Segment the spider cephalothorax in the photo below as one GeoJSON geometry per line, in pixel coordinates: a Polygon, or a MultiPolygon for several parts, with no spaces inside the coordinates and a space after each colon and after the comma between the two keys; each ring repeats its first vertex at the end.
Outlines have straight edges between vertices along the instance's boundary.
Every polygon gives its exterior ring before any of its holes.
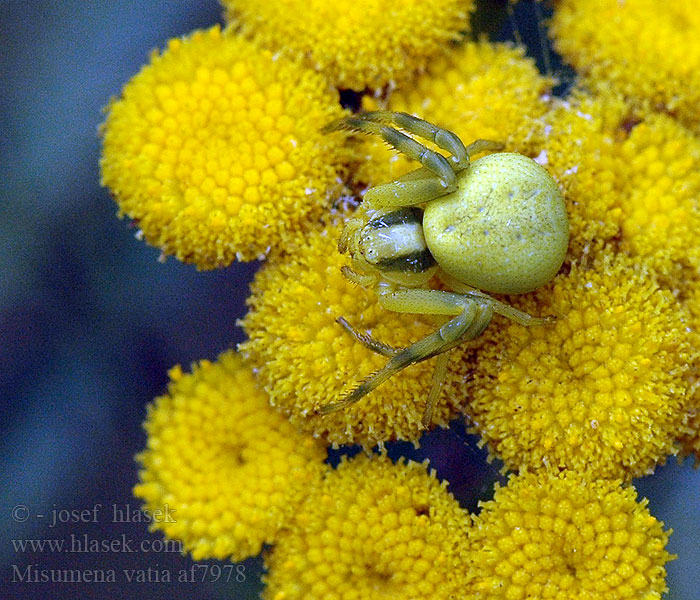
{"type": "Polygon", "coordinates": [[[462,342],[479,336],[496,312],[524,325],[542,324],[546,319],[537,319],[491,297],[484,292],[515,294],[532,291],[550,281],[560,268],[566,254],[569,232],[564,202],[556,184],[544,168],[521,154],[501,152],[502,144],[480,139],[466,147],[454,133],[407,114],[380,111],[357,115],[329,124],[327,131],[344,129],[377,134],[399,151],[420,162],[422,166],[394,181],[368,189],[358,216],[348,220],[339,243],[339,250],[350,254],[353,266],[343,269],[347,277],[360,285],[376,287],[382,307],[399,312],[451,316],[438,330],[406,348],[393,348],[355,330],[343,318],[338,321],[359,341],[372,350],[390,357],[388,363],[338,402],[319,408],[325,414],[357,401],[401,369],[428,358],[439,356],[423,421],[427,428],[447,366],[447,351],[462,342]],[[447,158],[396,129],[392,124],[429,141],[452,154],[447,158]],[[451,291],[429,289],[428,282],[436,274],[451,291]],[[471,155],[487,151],[495,152],[471,162],[471,155]]]}

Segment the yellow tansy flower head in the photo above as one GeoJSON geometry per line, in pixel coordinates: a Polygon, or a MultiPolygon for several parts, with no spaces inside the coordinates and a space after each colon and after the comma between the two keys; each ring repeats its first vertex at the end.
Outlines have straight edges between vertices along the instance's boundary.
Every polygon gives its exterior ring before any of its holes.
{"type": "Polygon", "coordinates": [[[620,249],[636,257],[644,257],[664,279],[672,278],[675,283],[685,277],[685,272],[697,272],[700,268],[700,245],[697,240],[700,229],[700,140],[677,122],[666,115],[651,114],[633,128],[627,138],[620,144],[619,161],[615,163],[622,191],[616,202],[621,211],[621,232],[620,249]]]}
{"type": "Polygon", "coordinates": [[[147,240],[169,254],[204,269],[230,264],[234,259],[250,260],[266,254],[270,246],[283,247],[302,238],[307,223],[319,217],[330,205],[328,198],[335,187],[345,152],[339,140],[318,131],[324,124],[343,115],[338,96],[318,74],[260,49],[251,43],[215,28],[170,41],[166,50],[152,55],[151,62],[125,86],[121,99],[112,102],[103,130],[102,183],[111,189],[122,213],[137,221],[147,240]]]}
{"type": "Polygon", "coordinates": [[[590,470],[595,476],[629,478],[650,472],[658,461],[677,451],[673,443],[683,429],[690,398],[688,381],[692,352],[686,312],[670,292],[659,288],[646,266],[621,256],[612,260],[600,259],[589,268],[574,266],[569,274],[560,274],[551,285],[523,299],[518,306],[531,314],[556,315],[554,324],[528,328],[513,324],[488,328],[483,335],[490,343],[481,349],[469,409],[476,428],[509,469],[553,467],[590,470]]]}
{"type": "MultiPolygon", "coordinates": [[[[430,388],[433,366],[433,360],[422,362],[400,372],[358,402],[342,410],[322,416],[313,413],[318,407],[334,402],[357,385],[358,381],[382,367],[388,358],[374,353],[351,337],[335,320],[341,316],[361,331],[366,331],[394,347],[404,347],[433,331],[437,326],[425,316],[395,313],[380,308],[375,291],[354,286],[341,274],[341,267],[348,261],[336,250],[342,223],[309,235],[305,245],[294,256],[270,259],[257,274],[248,303],[251,310],[241,322],[250,339],[241,345],[241,350],[258,370],[259,378],[274,405],[288,415],[294,424],[333,444],[361,444],[368,448],[380,442],[394,439],[415,440],[423,433],[421,420],[430,388]]],[[[464,399],[462,394],[453,395],[443,394],[435,409],[433,422],[444,424],[458,412],[457,403],[464,399]]]]}
{"type": "MultiPolygon", "coordinates": [[[[385,108],[394,111],[408,112],[453,131],[467,144],[479,138],[504,142],[507,150],[535,156],[539,153],[544,125],[540,119],[548,107],[545,96],[554,81],[539,74],[535,62],[525,56],[525,48],[504,44],[495,44],[484,41],[464,43],[448,55],[431,62],[425,73],[393,92],[385,108]]],[[[416,163],[404,158],[373,138],[368,138],[363,147],[364,159],[355,179],[365,184],[373,185],[393,180],[416,167],[416,163]]],[[[371,111],[379,108],[377,101],[366,96],[364,100],[364,108],[371,111]]]]}
{"type": "Polygon", "coordinates": [[[666,590],[664,565],[674,557],[665,550],[669,534],[646,508],[646,500],[637,503],[634,487],[621,487],[618,480],[588,480],[579,473],[568,471],[561,473],[528,473],[511,477],[506,488],[496,488],[494,500],[481,504],[482,510],[469,533],[473,559],[473,578],[465,588],[466,596],[478,600],[544,598],[555,600],[586,600],[659,599],[666,590]]]}
{"type": "Polygon", "coordinates": [[[299,434],[289,422],[270,408],[266,396],[256,387],[251,371],[233,351],[221,355],[215,364],[204,360],[185,376],[179,367],[172,369],[168,394],[157,398],[149,409],[145,427],[148,437],[147,447],[137,458],[141,465],[140,480],[134,491],[151,511],[168,509],[174,519],[153,522],[152,529],[161,530],[170,538],[179,540],[195,560],[210,558],[241,560],[259,553],[263,544],[273,542],[281,529],[292,517],[311,485],[320,480],[324,469],[325,450],[309,437],[299,434]]]}
{"type": "Polygon", "coordinates": [[[269,570],[263,598],[288,600],[398,598],[405,600],[449,599],[460,589],[466,570],[467,533],[471,519],[432,472],[428,475],[424,465],[410,462],[394,464],[386,457],[359,455],[328,474],[321,486],[311,491],[290,529],[282,535],[266,562],[269,570]]]}
{"type": "Polygon", "coordinates": [[[668,285],[676,286],[692,270],[700,268],[700,247],[696,242],[700,221],[700,141],[684,127],[666,115],[652,114],[637,117],[616,95],[608,94],[591,97],[576,91],[568,101],[558,102],[546,116],[546,136],[541,160],[561,185],[566,198],[571,230],[570,253],[575,258],[602,241],[615,239],[619,250],[631,256],[643,258],[668,285]]]}
{"type": "Polygon", "coordinates": [[[642,109],[660,109],[675,114],[691,128],[700,128],[700,45],[694,42],[700,35],[700,14],[694,1],[678,1],[661,4],[655,0],[560,0],[556,5],[550,30],[557,50],[578,70],[584,74],[588,84],[598,90],[613,89],[620,92],[642,109]]]}
{"type": "Polygon", "coordinates": [[[474,6],[474,0],[405,0],[398,2],[387,0],[270,0],[263,2],[252,0],[222,0],[230,20],[240,24],[243,33],[255,39],[270,49],[306,59],[312,66],[323,73],[338,87],[361,91],[366,88],[380,88],[392,82],[405,79],[417,70],[422,68],[437,54],[447,49],[448,43],[470,28],[468,17],[474,6]]]}

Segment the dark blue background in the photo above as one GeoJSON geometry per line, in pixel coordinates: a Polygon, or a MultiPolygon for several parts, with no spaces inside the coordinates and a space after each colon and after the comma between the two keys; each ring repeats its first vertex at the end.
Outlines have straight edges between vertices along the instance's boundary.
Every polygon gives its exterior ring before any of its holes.
{"type": "MultiPolygon", "coordinates": [[[[169,366],[213,357],[242,339],[234,321],[244,314],[244,300],[254,265],[235,265],[222,271],[201,273],[172,259],[157,263],[158,251],[134,239],[134,229],[115,218],[116,206],[99,184],[97,127],[103,118],[101,108],[167,39],[220,21],[221,6],[213,0],[136,2],[16,1],[0,3],[0,63],[2,87],[0,93],[0,393],[2,404],[0,523],[5,536],[0,546],[3,598],[133,598],[244,599],[258,594],[260,559],[244,562],[245,581],[211,582],[212,574],[197,570],[204,583],[126,583],[121,569],[155,569],[151,574],[169,572],[173,578],[193,564],[187,557],[165,552],[58,553],[17,551],[11,540],[77,538],[155,540],[142,523],[113,523],[113,507],[137,509],[140,504],[130,496],[137,472],[133,457],[146,443],[141,427],[147,402],[164,390],[169,366]],[[13,583],[13,564],[23,569],[30,563],[40,569],[116,569],[119,585],[90,584],[13,583]],[[99,504],[96,521],[51,525],[53,510],[91,509],[99,504]],[[27,506],[29,518],[12,518],[15,506],[27,506]]],[[[653,476],[636,482],[641,494],[649,496],[652,512],[676,530],[669,548],[681,557],[669,565],[670,598],[692,600],[700,587],[700,475],[687,461],[682,467],[673,462],[653,476]]],[[[461,427],[432,434],[418,454],[407,444],[393,449],[420,458],[427,455],[466,507],[476,508],[476,499],[489,497],[496,473],[461,427]]],[[[524,38],[536,40],[536,30],[528,30],[529,5],[517,12],[524,38]]]]}

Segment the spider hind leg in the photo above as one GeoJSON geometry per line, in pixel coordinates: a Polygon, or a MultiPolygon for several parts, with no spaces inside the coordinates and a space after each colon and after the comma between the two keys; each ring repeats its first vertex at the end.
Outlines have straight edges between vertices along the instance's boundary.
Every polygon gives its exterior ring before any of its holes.
{"type": "MultiPolygon", "coordinates": [[[[373,373],[337,402],[322,406],[317,410],[321,414],[327,414],[346,407],[356,402],[375,389],[395,374],[411,365],[445,353],[445,357],[439,356],[436,366],[436,372],[433,376],[428,401],[422,421],[425,427],[429,426],[432,416],[447,369],[447,352],[462,342],[478,337],[489,323],[493,314],[493,309],[490,302],[478,300],[458,294],[436,290],[402,289],[380,297],[380,302],[384,307],[397,312],[445,315],[454,317],[435,331],[407,347],[391,355],[385,366],[373,373]]],[[[391,347],[349,329],[356,339],[372,350],[382,354],[391,347]]]]}

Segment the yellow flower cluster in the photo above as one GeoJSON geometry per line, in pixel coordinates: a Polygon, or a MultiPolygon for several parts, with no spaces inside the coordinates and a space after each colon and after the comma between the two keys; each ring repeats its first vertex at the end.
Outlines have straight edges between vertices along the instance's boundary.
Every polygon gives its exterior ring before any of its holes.
{"type": "MultiPolygon", "coordinates": [[[[394,91],[389,98],[386,108],[390,110],[408,112],[454,131],[466,144],[478,138],[504,142],[507,150],[535,156],[539,151],[537,144],[541,142],[543,127],[542,117],[549,107],[544,98],[553,84],[553,80],[540,74],[532,60],[525,57],[524,48],[505,44],[494,44],[481,41],[464,43],[446,56],[431,62],[426,71],[409,84],[394,91]]],[[[393,180],[416,167],[414,163],[396,153],[374,139],[367,139],[358,151],[363,160],[355,179],[363,184],[375,185],[393,180]]],[[[377,100],[366,96],[363,101],[365,110],[376,110],[379,106],[377,100]]]]}
{"type": "Polygon", "coordinates": [[[564,101],[548,95],[555,80],[541,74],[518,46],[462,40],[474,0],[336,0],[222,0],[229,24],[170,41],[110,105],[103,129],[102,174],[122,213],[135,220],[149,242],[203,270],[270,255],[255,277],[243,326],[249,339],[214,363],[203,361],[188,376],[173,368],[168,393],[155,400],[145,423],[148,439],[135,492],[151,511],[168,509],[175,518],[152,524],[196,558],[245,559],[271,543],[264,595],[268,600],[389,598],[615,600],[629,598],[659,599],[665,589],[666,533],[627,484],[676,453],[700,453],[700,392],[697,375],[700,322],[700,138],[700,45],[683,43],[700,25],[692,3],[676,3],[661,10],[652,0],[558,0],[552,29],[558,48],[585,76],[590,91],[574,90],[564,101]],[[336,248],[347,213],[335,211],[347,183],[357,190],[395,179],[417,166],[374,139],[322,134],[321,127],[346,114],[332,86],[376,92],[362,98],[362,108],[410,112],[453,131],[465,141],[490,138],[534,159],[551,173],[564,193],[572,233],[567,258],[557,278],[534,293],[503,300],[532,315],[555,317],[544,325],[523,327],[498,316],[478,339],[453,350],[432,422],[443,425],[463,413],[513,476],[473,520],[423,465],[361,454],[333,469],[324,464],[325,445],[358,444],[368,449],[392,440],[419,441],[434,365],[432,359],[410,366],[346,409],[321,416],[317,410],[340,399],[388,361],[346,333],[337,318],[393,347],[404,347],[434,331],[442,321],[426,316],[385,311],[373,289],[354,286],[340,271],[349,261],[336,248]]]}
{"type": "Polygon", "coordinates": [[[263,598],[270,600],[287,600],[399,598],[406,600],[451,599],[461,592],[467,567],[467,534],[471,519],[432,472],[428,474],[424,465],[411,462],[393,464],[387,457],[358,455],[328,474],[320,487],[311,491],[306,501],[298,511],[294,522],[280,537],[272,552],[266,558],[268,573],[263,598]]]}
{"type": "Polygon", "coordinates": [[[448,49],[448,42],[457,40],[469,27],[468,17],[474,6],[474,0],[404,0],[400,3],[389,0],[269,0],[262,2],[251,0],[222,0],[229,21],[240,27],[242,33],[274,51],[304,59],[314,68],[326,75],[337,87],[358,90],[377,88],[409,78],[414,72],[425,67],[428,61],[448,49]]]}
{"type": "Polygon", "coordinates": [[[688,314],[670,292],[660,289],[652,273],[640,262],[618,256],[615,260],[606,256],[587,267],[573,266],[568,274],[560,274],[549,287],[523,300],[519,307],[529,312],[557,316],[553,325],[526,328],[514,324],[490,328],[483,334],[488,343],[481,348],[468,410],[475,427],[510,470],[537,469],[544,465],[581,471],[587,469],[595,476],[628,479],[651,472],[657,462],[678,451],[673,443],[683,432],[688,408],[692,350],[688,330],[688,314]]]}
{"type": "Polygon", "coordinates": [[[700,127],[700,45],[694,42],[700,35],[700,15],[694,2],[686,1],[669,2],[662,5],[654,0],[561,0],[557,4],[550,30],[557,50],[585,76],[586,83],[598,92],[606,92],[611,89],[621,93],[635,106],[645,111],[660,109],[675,115],[685,124],[697,131],[700,127]]]}
{"type": "Polygon", "coordinates": [[[148,241],[167,253],[205,269],[226,265],[235,260],[250,260],[265,255],[272,244],[281,249],[300,240],[308,223],[322,215],[330,205],[329,196],[335,188],[346,156],[337,139],[319,132],[320,125],[343,115],[337,95],[319,74],[282,59],[216,27],[181,39],[171,39],[165,52],[152,54],[151,62],[125,86],[121,99],[111,102],[103,131],[102,182],[111,190],[122,212],[135,220],[148,241]]]}
{"type": "Polygon", "coordinates": [[[679,440],[682,446],[681,451],[681,457],[694,456],[696,468],[700,467],[700,404],[696,404],[689,413],[689,419],[687,431],[679,440]]]}
{"type": "Polygon", "coordinates": [[[144,426],[148,435],[148,447],[137,457],[141,466],[140,482],[134,489],[135,495],[143,499],[148,509],[172,515],[172,519],[155,520],[150,527],[164,532],[169,538],[179,540],[195,560],[210,558],[241,560],[259,553],[263,545],[274,541],[302,502],[309,487],[319,482],[325,469],[325,450],[308,436],[299,434],[289,422],[270,408],[266,396],[257,387],[251,371],[236,353],[230,351],[221,355],[216,363],[203,361],[188,375],[177,366],[170,371],[171,383],[167,394],[156,399],[150,409],[144,426]]]}
{"type": "MultiPolygon", "coordinates": [[[[388,440],[417,440],[423,432],[421,421],[431,383],[432,361],[417,364],[393,377],[379,388],[346,409],[323,416],[314,413],[315,409],[337,400],[357,385],[358,380],[382,367],[387,359],[370,351],[345,332],[335,319],[342,317],[362,331],[368,331],[391,346],[403,347],[433,331],[436,326],[425,316],[394,313],[382,309],[373,290],[353,286],[340,272],[347,259],[336,250],[342,224],[336,224],[309,234],[306,244],[292,257],[270,258],[257,274],[248,301],[250,310],[241,323],[250,338],[239,347],[255,368],[272,404],[289,416],[292,423],[333,444],[360,444],[367,448],[388,440]]],[[[463,395],[443,395],[435,410],[433,422],[444,424],[458,413],[463,395]]]]}
{"type": "Polygon", "coordinates": [[[544,472],[512,476],[505,488],[497,487],[494,500],[480,504],[482,509],[469,532],[474,577],[466,585],[463,596],[475,600],[523,600],[530,598],[561,600],[588,600],[659,599],[666,590],[664,565],[674,557],[665,550],[669,534],[663,530],[663,524],[650,515],[645,501],[637,502],[634,487],[621,487],[619,481],[589,479],[572,471],[555,474],[544,472]]]}

